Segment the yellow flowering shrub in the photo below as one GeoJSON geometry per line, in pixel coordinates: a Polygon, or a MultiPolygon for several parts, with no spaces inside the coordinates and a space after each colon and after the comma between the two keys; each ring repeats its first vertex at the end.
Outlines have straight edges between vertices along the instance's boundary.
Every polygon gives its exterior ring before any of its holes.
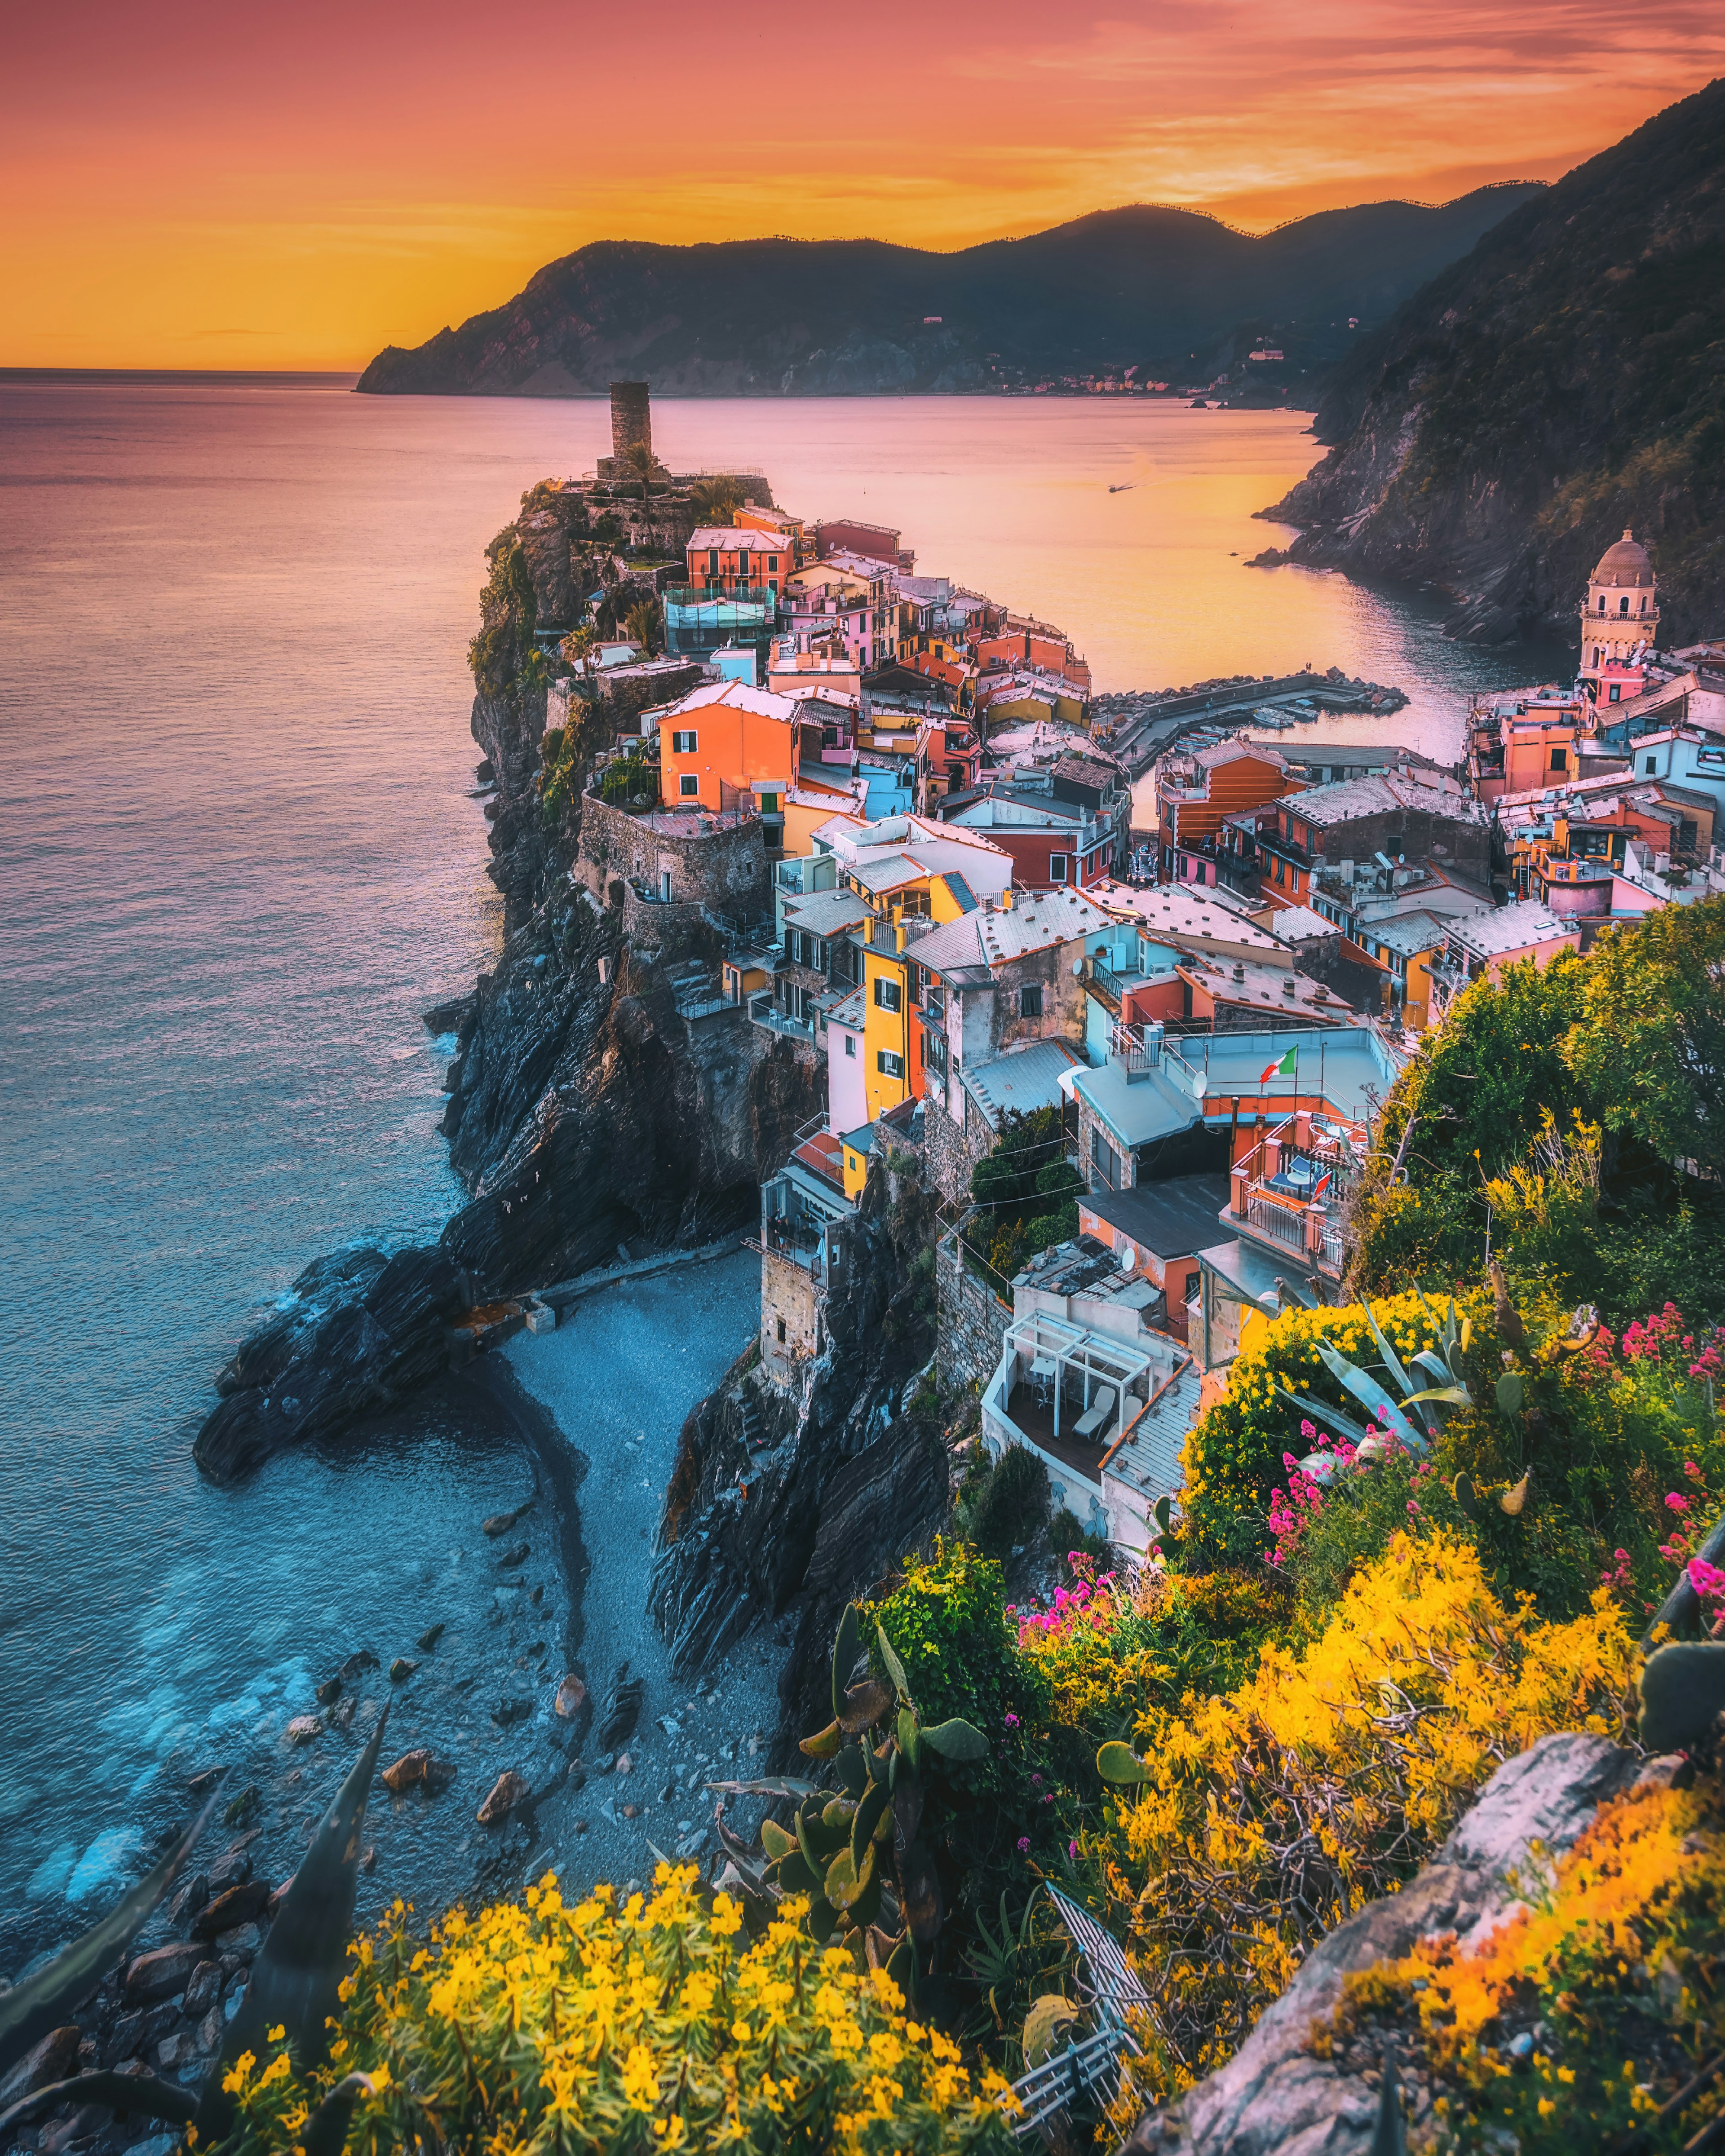
{"type": "Polygon", "coordinates": [[[487,2156],[535,2156],[541,2151],[797,2150],[870,2153],[1007,2150],[1012,2146],[999,2076],[968,2072],[953,2043],[907,2016],[902,1995],[883,1972],[859,1970],[848,1953],[815,1946],[804,1928],[806,1898],[787,1897],[762,1938],[747,1938],[740,1909],[722,1892],[704,1906],[696,1867],[659,1866],[651,1897],[633,1893],[621,1906],[610,1887],[567,1904],[550,1874],[518,1904],[498,1904],[472,1920],[458,1909],[421,1944],[407,1933],[399,1902],[378,1935],[357,1942],[329,2066],[310,2082],[297,2075],[285,2050],[263,2065],[245,2054],[227,2079],[240,2105],[233,2150],[290,2151],[328,2088],[351,2072],[370,2077],[347,2138],[354,2156],[418,2145],[482,2148],[487,2156]]]}
{"type": "Polygon", "coordinates": [[[1676,2149],[1721,2112],[1720,2089],[1705,2078],[1685,2102],[1676,2100],[1704,2060],[1717,2057],[1725,2035],[1725,2005],[1718,1985],[1720,1940],[1725,1917],[1725,1821],[1717,1780],[1688,1791],[1649,1788],[1608,1804],[1573,1850],[1544,1877],[1519,1881],[1526,1902],[1471,1953],[1450,1937],[1422,1943],[1406,1958],[1348,1979],[1334,2024],[1313,2040],[1320,2052],[1350,2046],[1377,2058],[1389,2048],[1438,2091],[1428,2145],[1435,2150],[1476,2148],[1494,2131],[1514,2135],[1524,2156],[1567,2156],[1577,2148],[1606,2148],[1637,2128],[1658,2128],[1646,2146],[1676,2149]]]}
{"type": "Polygon", "coordinates": [[[1123,2124],[1145,2101],[1163,2099],[1226,2061],[1264,2006],[1280,1994],[1310,1947],[1341,1919],[1412,1875],[1497,1765],[1555,1729],[1620,1734],[1630,1704],[1635,1649],[1604,1589],[1584,1616],[1566,1623],[1540,1623],[1530,1601],[1507,1609],[1497,1599],[1474,1546],[1436,1531],[1418,1543],[1402,1534],[1349,1584],[1319,1637],[1299,1653],[1266,1641],[1254,1676],[1235,1691],[1142,1714],[1134,1740],[1147,1779],[1120,1794],[1080,1846],[1100,1872],[1113,1928],[1123,1935],[1153,2001],[1118,2116],[1123,2124]]]}
{"type": "MultiPolygon", "coordinates": [[[[1300,1416],[1280,1389],[1309,1398],[1308,1418],[1322,1430],[1325,1406],[1342,1406],[1355,1421],[1367,1419],[1358,1404],[1348,1402],[1317,1353],[1320,1340],[1363,1368],[1378,1363],[1378,1353],[1360,1306],[1287,1309],[1268,1322],[1249,1326],[1229,1375],[1227,1391],[1194,1422],[1183,1445],[1181,1500],[1185,1535],[1197,1548],[1229,1559],[1256,1558],[1269,1545],[1268,1492],[1286,1477],[1283,1453],[1304,1454],[1312,1446],[1299,1435],[1300,1416]]],[[[1372,1301],[1378,1322],[1406,1367],[1412,1355],[1435,1346],[1439,1331],[1431,1305],[1415,1292],[1372,1301]]],[[[1476,1297],[1465,1306],[1479,1322],[1476,1297]]]]}

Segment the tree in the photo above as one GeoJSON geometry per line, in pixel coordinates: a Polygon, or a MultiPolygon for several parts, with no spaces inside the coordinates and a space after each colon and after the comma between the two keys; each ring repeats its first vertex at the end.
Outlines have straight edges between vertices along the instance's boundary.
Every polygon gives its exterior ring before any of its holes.
{"type": "Polygon", "coordinates": [[[624,624],[626,633],[631,640],[640,644],[648,655],[655,655],[663,647],[663,610],[657,598],[643,598],[629,609],[624,624]]]}
{"type": "Polygon", "coordinates": [[[700,523],[710,526],[730,525],[743,501],[743,490],[740,480],[726,474],[698,478],[691,490],[691,500],[700,523]]]}
{"type": "Polygon", "coordinates": [[[642,500],[645,501],[649,498],[652,483],[659,470],[658,462],[649,445],[644,444],[632,444],[624,452],[623,461],[640,482],[642,500]]]}
{"type": "Polygon", "coordinates": [[[589,624],[583,624],[572,630],[562,639],[559,648],[562,657],[572,666],[581,667],[593,651],[598,640],[596,630],[589,624]]]}

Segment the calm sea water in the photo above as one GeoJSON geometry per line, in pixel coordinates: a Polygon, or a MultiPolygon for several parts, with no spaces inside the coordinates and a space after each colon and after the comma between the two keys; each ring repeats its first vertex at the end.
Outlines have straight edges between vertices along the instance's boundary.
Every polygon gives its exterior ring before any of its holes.
{"type": "MultiPolygon", "coordinates": [[[[432,1235],[459,1197],[435,1132],[441,1067],[418,1014],[483,966],[498,932],[473,772],[465,665],[485,542],[538,477],[586,470],[607,445],[601,404],[359,399],[333,380],[0,379],[0,940],[8,1005],[0,1044],[5,1296],[0,1309],[0,1960],[105,1905],[198,1756],[240,1725],[267,1745],[333,1657],[397,1640],[451,1520],[490,1510],[504,1465],[455,1424],[351,1454],[281,1459],[238,1492],[201,1485],[188,1451],[215,1370],[248,1324],[311,1255],[357,1235],[391,1240],[432,1235]]],[[[1527,665],[1442,643],[1435,609],[1302,571],[1245,572],[1240,560],[1278,536],[1249,513],[1279,495],[1315,454],[1300,415],[1199,413],[1101,403],[906,401],[664,405],[657,446],[672,466],[759,465],[788,506],[901,526],[925,572],[945,572],[1064,625],[1107,689],[1330,662],[1411,691],[1397,737],[1448,756],[1466,690],[1527,665]]]]}

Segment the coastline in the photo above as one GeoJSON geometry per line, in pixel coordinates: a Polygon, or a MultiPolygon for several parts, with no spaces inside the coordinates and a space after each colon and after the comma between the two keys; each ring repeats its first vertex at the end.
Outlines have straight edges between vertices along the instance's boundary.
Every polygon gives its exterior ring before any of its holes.
{"type": "MultiPolygon", "coordinates": [[[[749,1634],[695,1685],[672,1677],[668,1650],[646,1608],[663,1500],[684,1423],[754,1337],[758,1320],[758,1260],[747,1250],[732,1250],[697,1266],[621,1277],[584,1301],[553,1333],[519,1333],[496,1352],[540,1424],[547,1479],[566,1497],[571,1614],[567,1667],[586,1681],[593,1710],[585,1737],[571,1743],[567,1790],[539,1810],[537,1840],[521,1851],[528,1876],[554,1867],[567,1892],[583,1892],[602,1878],[619,1885],[651,1876],[655,1851],[703,1859],[715,1853],[714,1802],[703,1783],[748,1774],[752,1758],[762,1766],[778,1718],[778,1677],[789,1641],[779,1628],[749,1634]],[[602,1743],[607,1704],[625,1670],[644,1688],[632,1726],[613,1746],[602,1743]],[[610,1383],[595,1388],[594,1368],[608,1372],[610,1383]],[[621,1757],[629,1768],[607,1771],[621,1757]]],[[[757,1810],[731,1799],[726,1821],[751,1832],[757,1810]]]]}

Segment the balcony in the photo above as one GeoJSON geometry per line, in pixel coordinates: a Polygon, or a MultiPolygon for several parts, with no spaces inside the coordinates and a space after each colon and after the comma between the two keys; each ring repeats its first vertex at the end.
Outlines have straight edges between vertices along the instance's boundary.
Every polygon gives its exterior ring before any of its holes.
{"type": "Polygon", "coordinates": [[[757,991],[748,1001],[748,1014],[750,1022],[771,1031],[793,1039],[813,1041],[816,1035],[813,1020],[793,1019],[776,1004],[772,991],[757,991]]]}
{"type": "Polygon", "coordinates": [[[1364,1128],[1302,1112],[1281,1124],[1234,1164],[1230,1177],[1230,1216],[1251,1239],[1286,1254],[1304,1270],[1338,1281],[1346,1268],[1347,1252],[1339,1223],[1339,1214],[1369,1147],[1364,1128]]]}

